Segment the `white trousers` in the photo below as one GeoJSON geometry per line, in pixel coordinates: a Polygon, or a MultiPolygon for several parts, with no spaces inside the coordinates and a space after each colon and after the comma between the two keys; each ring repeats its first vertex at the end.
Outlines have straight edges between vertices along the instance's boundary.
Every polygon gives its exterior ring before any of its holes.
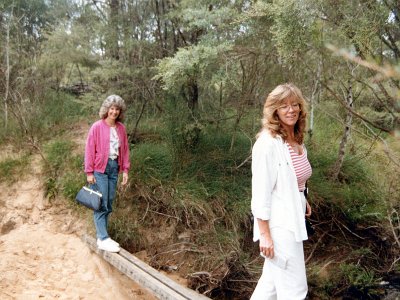
{"type": "Polygon", "coordinates": [[[296,242],[292,232],[283,228],[276,227],[271,229],[271,234],[274,245],[274,253],[279,256],[287,259],[287,266],[285,270],[272,263],[269,259],[265,259],[263,270],[260,278],[252,296],[251,300],[301,300],[305,299],[308,291],[305,266],[303,246],[303,242],[296,242]]]}

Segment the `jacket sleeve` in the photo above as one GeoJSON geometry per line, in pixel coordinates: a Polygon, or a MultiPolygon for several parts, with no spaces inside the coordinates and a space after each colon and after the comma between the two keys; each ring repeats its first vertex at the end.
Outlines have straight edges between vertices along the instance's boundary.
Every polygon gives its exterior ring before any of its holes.
{"type": "Polygon", "coordinates": [[[127,173],[129,172],[130,166],[130,157],[128,140],[126,130],[124,126],[123,128],[123,144],[121,148],[121,154],[122,158],[121,165],[121,171],[127,173]]]}
{"type": "Polygon", "coordinates": [[[274,144],[266,141],[266,139],[258,139],[253,147],[252,154],[252,191],[251,208],[254,219],[269,220],[271,216],[271,207],[272,193],[276,183],[278,171],[275,148],[274,144]]]}
{"type": "Polygon", "coordinates": [[[95,130],[94,126],[92,126],[89,131],[85,147],[85,152],[84,165],[85,173],[89,174],[93,174],[94,170],[94,165],[96,149],[96,141],[95,130]]]}

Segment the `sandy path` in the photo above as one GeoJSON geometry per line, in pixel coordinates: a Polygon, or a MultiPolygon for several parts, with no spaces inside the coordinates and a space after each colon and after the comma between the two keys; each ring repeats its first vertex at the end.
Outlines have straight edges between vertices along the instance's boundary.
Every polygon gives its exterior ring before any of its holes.
{"type": "MultiPolygon", "coordinates": [[[[46,202],[43,195],[40,170],[36,167],[29,174],[24,176],[19,183],[9,186],[4,183],[0,184],[0,245],[0,299],[147,299],[156,299],[145,290],[90,251],[84,242],[78,237],[85,231],[85,222],[73,215],[61,200],[56,200],[51,203],[46,202]]],[[[39,165],[40,161],[37,157],[32,163],[33,167],[39,165]]]]}

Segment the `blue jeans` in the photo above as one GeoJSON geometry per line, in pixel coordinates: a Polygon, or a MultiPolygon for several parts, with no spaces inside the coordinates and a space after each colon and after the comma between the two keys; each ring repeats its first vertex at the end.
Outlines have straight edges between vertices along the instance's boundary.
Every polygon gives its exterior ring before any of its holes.
{"type": "Polygon", "coordinates": [[[107,230],[108,224],[108,219],[109,215],[112,211],[112,204],[115,197],[118,178],[119,169],[117,160],[108,159],[108,162],[104,173],[96,172],[95,170],[94,175],[95,179],[98,190],[102,193],[102,201],[100,209],[98,211],[94,211],[94,221],[96,229],[97,239],[103,240],[109,237],[107,230]]]}

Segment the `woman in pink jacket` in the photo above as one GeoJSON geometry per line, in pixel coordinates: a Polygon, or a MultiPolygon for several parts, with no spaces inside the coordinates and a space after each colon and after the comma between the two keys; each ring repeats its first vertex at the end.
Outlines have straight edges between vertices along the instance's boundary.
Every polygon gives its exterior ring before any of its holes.
{"type": "Polygon", "coordinates": [[[101,192],[102,196],[102,203],[100,209],[94,212],[94,220],[97,236],[97,244],[100,249],[111,252],[120,252],[119,244],[110,238],[107,231],[108,222],[108,218],[112,210],[112,204],[115,197],[118,178],[118,174],[122,172],[122,184],[125,185],[128,181],[128,174],[130,166],[129,155],[129,148],[125,126],[120,122],[123,120],[126,107],[124,101],[120,96],[114,95],[109,95],[100,108],[99,115],[101,119],[95,122],[90,129],[88,134],[85,151],[85,172],[87,175],[87,181],[101,192]]]}

